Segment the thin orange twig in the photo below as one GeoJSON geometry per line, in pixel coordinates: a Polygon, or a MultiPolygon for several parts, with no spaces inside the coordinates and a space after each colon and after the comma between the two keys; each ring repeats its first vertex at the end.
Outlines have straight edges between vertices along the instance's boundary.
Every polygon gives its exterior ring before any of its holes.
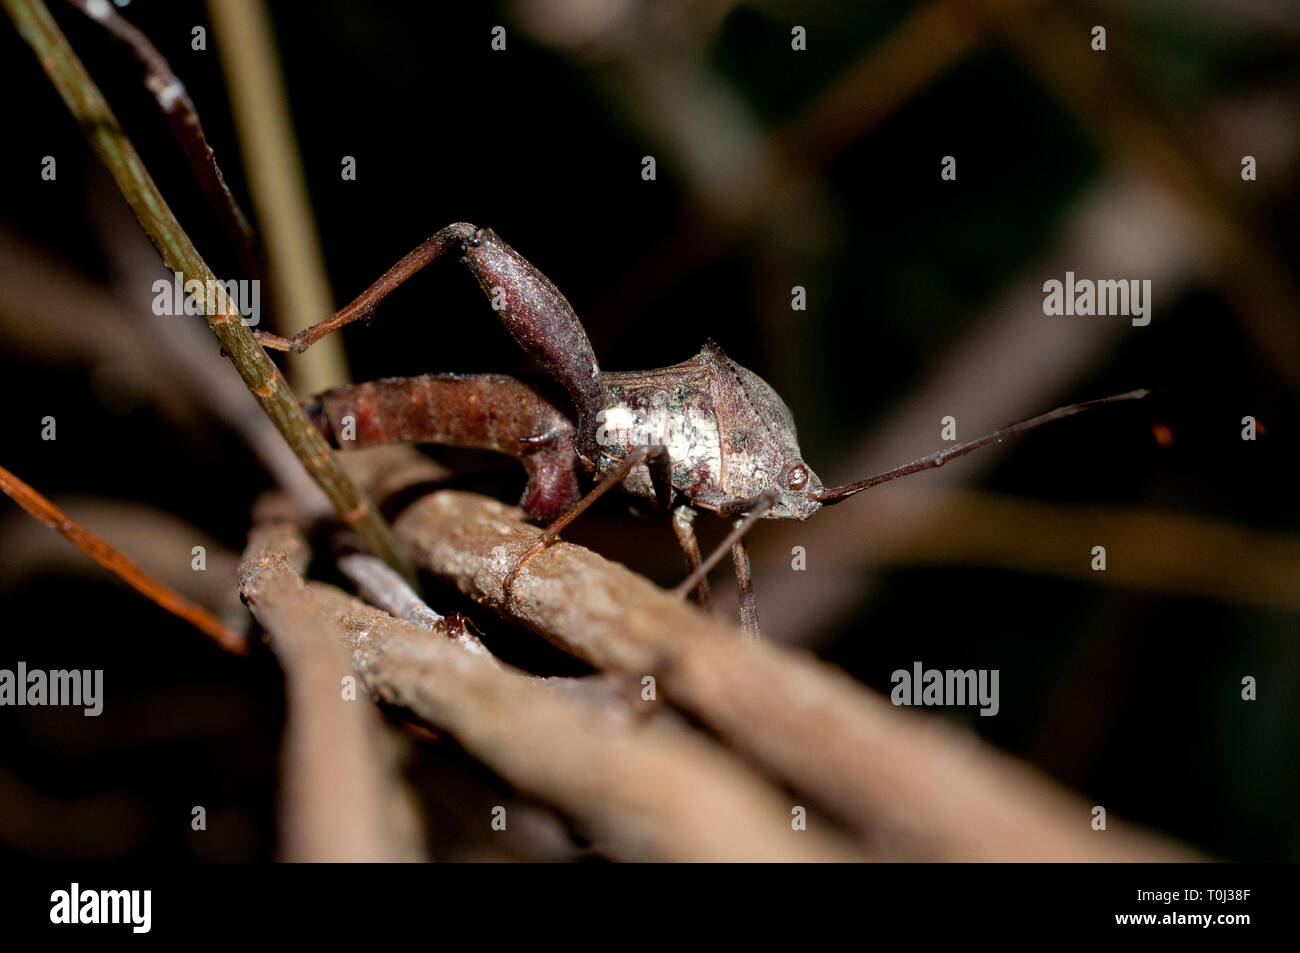
{"type": "Polygon", "coordinates": [[[225,650],[238,655],[246,654],[248,649],[245,637],[220,621],[207,610],[183,597],[165,584],[151,576],[99,536],[79,525],[33,488],[0,466],[0,489],[29,513],[66,537],[79,549],[156,604],[200,629],[225,650]]]}

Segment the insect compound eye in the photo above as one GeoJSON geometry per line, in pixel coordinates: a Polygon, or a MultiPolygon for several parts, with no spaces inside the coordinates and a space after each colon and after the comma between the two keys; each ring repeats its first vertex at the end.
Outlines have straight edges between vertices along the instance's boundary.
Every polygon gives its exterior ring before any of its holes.
{"type": "Polygon", "coordinates": [[[786,485],[788,489],[797,491],[805,487],[809,478],[808,468],[802,464],[797,464],[789,470],[786,479],[786,485]]]}

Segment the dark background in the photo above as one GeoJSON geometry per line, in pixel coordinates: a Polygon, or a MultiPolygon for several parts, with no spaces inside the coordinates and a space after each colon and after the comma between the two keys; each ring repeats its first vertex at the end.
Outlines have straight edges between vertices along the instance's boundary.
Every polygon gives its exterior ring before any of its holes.
{"type": "MultiPolygon", "coordinates": [[[[271,3],[304,167],[335,300],[342,305],[429,233],[454,220],[490,225],[565,291],[607,369],[651,368],[687,359],[708,336],[776,386],[795,414],[805,457],[829,485],[868,475],[846,469],[854,451],[891,432],[910,455],[873,460],[872,473],[939,447],[939,416],[912,430],[905,409],[968,340],[1005,313],[1013,289],[1058,277],[1151,277],[1139,269],[1093,274],[1084,258],[1044,265],[1084,219],[1090,198],[1117,183],[1171,187],[1134,138],[1108,136],[1111,101],[1086,111],[996,27],[939,66],[891,51],[940,4],[626,4],[625,19],[584,42],[556,39],[559,19],[542,4],[271,3]],[[920,72],[914,88],[896,95],[887,82],[826,106],[861,66],[875,61],[889,78],[920,72]],[[792,171],[776,185],[724,161],[738,140],[749,158],[774,148],[792,171]],[[790,24],[808,26],[809,51],[790,51],[790,24]],[[790,312],[791,286],[807,287],[808,311],[790,312]],[[958,157],[958,181],[939,180],[943,155],[958,157]],[[488,47],[494,24],[509,29],[506,53],[488,47]],[[340,180],[341,156],[357,157],[357,181],[340,180]],[[641,156],[657,156],[657,181],[641,180],[641,156]]],[[[1299,855],[1297,593],[1201,592],[1172,553],[1156,584],[1125,574],[1123,545],[1080,537],[1077,574],[1039,565],[1018,539],[1054,532],[1052,522],[999,526],[993,559],[900,555],[851,559],[818,536],[834,523],[869,541],[874,529],[855,499],[800,526],[755,529],[756,588],[767,637],[804,644],[884,692],[896,667],[998,667],[1003,695],[998,718],[952,716],[1113,811],[1226,859],[1295,860],[1299,855]],[[1091,545],[1106,542],[1115,580],[1086,573],[1091,545]],[[809,572],[789,572],[789,545],[807,547],[809,572]],[[1240,701],[1241,676],[1259,679],[1259,701],[1240,701]],[[835,568],[833,609],[816,577],[835,568]]],[[[54,708],[0,712],[0,851],[12,857],[271,858],[281,678],[266,650],[235,661],[75,556],[46,566],[2,539],[4,666],[104,668],[108,704],[98,720],[54,708]],[[217,838],[189,831],[189,808],[204,803],[217,838]]],[[[1243,309],[1241,268],[1212,252],[1181,281],[1155,282],[1152,324],[1133,329],[1124,318],[1044,317],[1031,296],[1028,318],[1111,326],[1078,364],[1001,412],[953,402],[962,438],[1058,404],[1142,386],[1158,396],[1029,435],[931,484],[1068,507],[1091,504],[1226,523],[1281,546],[1241,555],[1266,561],[1299,551],[1293,442],[1298,378],[1257,322],[1297,346],[1296,298],[1263,293],[1243,309]],[[1266,424],[1256,443],[1239,439],[1245,413],[1266,424]],[[1153,423],[1174,435],[1161,447],[1153,423]]],[[[1160,132],[1197,159],[1198,180],[1290,285],[1296,280],[1299,146],[1288,133],[1300,109],[1300,23],[1271,19],[1285,4],[1196,7],[1169,0],[1141,6],[1071,4],[1035,21],[1086,46],[1091,23],[1108,25],[1104,71],[1160,132]],[[1239,181],[1240,156],[1268,152],[1257,183],[1239,181]]],[[[147,399],[151,381],[116,382],[109,369],[14,345],[0,337],[0,402],[8,422],[2,464],[57,501],[69,495],[144,501],[241,550],[252,502],[270,481],[236,435],[201,416],[180,428],[147,399]],[[58,441],[40,440],[42,416],[57,417],[58,441]]],[[[121,201],[24,43],[3,23],[0,50],[5,96],[0,228],[84,277],[114,280],[104,219],[121,201]],[[39,180],[43,155],[58,157],[57,182],[39,180]]],[[[387,301],[373,325],[343,332],[354,380],[452,370],[519,373],[530,369],[464,272],[441,261],[387,301]]],[[[127,50],[58,2],[52,8],[207,261],[225,278],[239,272],[127,50]]],[[[251,208],[212,30],[205,52],[190,49],[190,28],[207,22],[201,3],[136,0],[122,11],[151,37],[186,84],[235,196],[251,208]]],[[[426,797],[432,843],[472,855],[462,804],[502,784],[445,744],[414,746],[408,767],[426,797]]],[[[611,500],[567,534],[669,585],[682,575],[670,530],[611,500]]],[[[541,671],[566,671],[565,662],[480,611],[473,616],[500,654],[541,671]]],[[[1022,351],[966,371],[993,386],[1053,369],[1055,358],[1014,337],[1022,351]]],[[[489,457],[442,456],[481,475],[481,486],[513,502],[523,476],[489,457]]],[[[42,320],[38,309],[11,295],[2,308],[6,325],[42,320]]],[[[724,608],[733,605],[726,567],[713,580],[724,608]]],[[[706,538],[721,538],[721,521],[703,518],[706,538]]],[[[933,52],[942,32],[907,49],[933,52]]]]}

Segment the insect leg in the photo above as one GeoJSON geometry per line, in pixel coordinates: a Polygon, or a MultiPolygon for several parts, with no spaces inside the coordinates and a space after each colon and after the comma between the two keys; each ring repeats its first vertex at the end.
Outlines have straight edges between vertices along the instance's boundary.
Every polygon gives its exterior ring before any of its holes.
{"type": "Polygon", "coordinates": [[[567,391],[578,415],[575,448],[591,464],[597,464],[598,448],[595,437],[598,415],[604,408],[604,385],[594,352],[582,323],[565,297],[544,274],[487,227],[464,240],[462,261],[475,277],[501,321],[518,345],[567,391]]]}
{"type": "Polygon", "coordinates": [[[477,230],[469,223],[456,223],[442,229],[426,240],[405,256],[353,301],[330,317],[299,332],[291,338],[285,338],[266,332],[255,332],[255,338],[265,347],[276,350],[302,352],[320,339],[350,323],[371,316],[376,306],[389,294],[404,282],[447,251],[460,251],[467,240],[471,239],[477,230]]]}
{"type": "Polygon", "coordinates": [[[757,606],[753,588],[751,567],[743,535],[732,545],[732,554],[739,587],[741,626],[746,636],[756,641],[759,637],[759,628],[757,606]]]}
{"type": "Polygon", "coordinates": [[[516,457],[528,473],[528,482],[521,502],[530,520],[546,524],[564,513],[581,498],[578,462],[573,450],[573,424],[566,415],[533,387],[504,375],[452,375],[448,374],[384,380],[336,388],[321,394],[315,412],[317,426],[338,448],[349,449],[387,443],[427,443],[485,449],[516,457]]]}
{"type": "Polygon", "coordinates": [[[558,539],[559,533],[603,495],[621,483],[635,467],[643,462],[647,464],[656,493],[656,508],[663,509],[670,503],[672,490],[670,479],[671,463],[666,447],[660,445],[641,447],[628,453],[595,487],[544,530],[537,540],[520,558],[508,574],[503,585],[503,598],[509,602],[514,581],[524,564],[558,539]]]}
{"type": "MultiPolygon", "coordinates": [[[[672,519],[673,528],[683,552],[687,567],[688,573],[694,572],[701,563],[701,555],[697,538],[694,528],[694,521],[697,515],[697,511],[684,503],[673,510],[672,519]]],[[[693,591],[692,595],[697,604],[704,608],[709,607],[710,595],[707,579],[702,579],[693,591]]]]}
{"type": "Polygon", "coordinates": [[[467,223],[455,223],[440,230],[403,258],[357,298],[334,315],[288,339],[260,331],[255,337],[267,348],[300,352],[325,336],[350,323],[370,316],[379,303],[402,283],[449,250],[460,254],[460,261],[471,271],[512,338],[567,391],[579,416],[574,446],[590,462],[595,463],[598,450],[595,438],[597,416],[603,407],[604,387],[594,351],[579,318],[561,292],[540,271],[488,228],[481,229],[467,223]]]}
{"type": "Polygon", "coordinates": [[[761,518],[775,505],[776,497],[774,491],[769,490],[744,502],[742,512],[747,511],[743,519],[738,520],[730,533],[697,568],[683,582],[673,589],[674,595],[684,597],[694,589],[698,584],[736,543],[740,541],[757,520],[761,518]]]}

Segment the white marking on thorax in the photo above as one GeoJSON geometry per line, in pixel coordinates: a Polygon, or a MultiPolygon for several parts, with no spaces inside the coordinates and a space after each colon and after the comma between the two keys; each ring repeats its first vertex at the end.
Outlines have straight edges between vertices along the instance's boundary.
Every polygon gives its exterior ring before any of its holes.
{"type": "Polygon", "coordinates": [[[643,410],[635,409],[624,403],[617,404],[604,410],[603,424],[597,435],[601,445],[631,448],[647,445],[662,445],[666,447],[674,467],[705,468],[711,473],[718,474],[721,468],[721,449],[719,433],[715,424],[695,422],[689,414],[674,413],[667,405],[667,394],[661,402],[657,394],[652,406],[643,410]]]}

